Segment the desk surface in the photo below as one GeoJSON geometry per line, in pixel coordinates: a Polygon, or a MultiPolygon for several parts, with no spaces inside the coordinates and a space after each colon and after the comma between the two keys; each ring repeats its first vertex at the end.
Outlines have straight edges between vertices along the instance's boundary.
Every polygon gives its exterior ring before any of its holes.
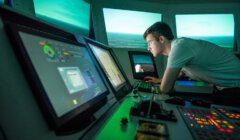
{"type": "MultiPolygon", "coordinates": [[[[180,139],[189,140],[193,139],[188,129],[182,119],[178,111],[177,110],[176,105],[169,104],[165,104],[162,100],[163,100],[169,97],[167,95],[163,96],[157,95],[155,99],[155,101],[163,103],[162,104],[164,109],[171,110],[173,110],[178,120],[177,122],[172,122],[159,120],[145,119],[147,118],[137,117],[131,116],[129,115],[130,109],[139,99],[135,98],[130,95],[126,97],[126,98],[109,118],[102,127],[96,134],[95,138],[93,139],[102,140],[112,139],[117,140],[119,139],[124,140],[132,140],[134,139],[137,132],[138,126],[138,122],[140,119],[143,120],[155,121],[163,123],[165,123],[167,126],[169,134],[169,139],[180,139]],[[128,119],[128,123],[126,126],[122,126],[120,120],[124,117],[128,119]]],[[[143,94],[144,98],[148,98],[149,94],[143,94]]]]}

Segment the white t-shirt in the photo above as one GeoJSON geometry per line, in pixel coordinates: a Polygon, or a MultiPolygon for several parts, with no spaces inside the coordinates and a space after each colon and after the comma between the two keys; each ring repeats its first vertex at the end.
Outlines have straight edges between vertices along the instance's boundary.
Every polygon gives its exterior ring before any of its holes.
{"type": "Polygon", "coordinates": [[[168,57],[167,68],[182,68],[183,72],[188,76],[193,79],[208,82],[220,87],[240,87],[240,60],[231,52],[227,50],[209,42],[201,40],[196,40],[188,38],[180,38],[172,41],[171,46],[171,50],[168,57]]]}

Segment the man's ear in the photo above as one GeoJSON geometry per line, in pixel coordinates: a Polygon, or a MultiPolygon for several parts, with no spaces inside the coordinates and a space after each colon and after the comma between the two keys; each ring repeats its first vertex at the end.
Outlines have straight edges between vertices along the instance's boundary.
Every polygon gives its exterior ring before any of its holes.
{"type": "Polygon", "coordinates": [[[159,41],[160,43],[164,43],[165,39],[165,37],[161,35],[159,37],[159,41]]]}

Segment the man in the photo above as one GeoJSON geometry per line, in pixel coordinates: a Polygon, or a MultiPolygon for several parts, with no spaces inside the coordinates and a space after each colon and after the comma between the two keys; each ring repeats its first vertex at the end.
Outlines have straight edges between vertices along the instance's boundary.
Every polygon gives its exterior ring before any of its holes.
{"type": "Polygon", "coordinates": [[[175,82],[178,77],[184,73],[192,79],[211,83],[215,85],[220,92],[224,89],[234,89],[230,91],[238,94],[238,91],[240,95],[240,60],[231,52],[227,50],[209,42],[201,40],[196,40],[188,38],[181,38],[175,39],[170,28],[166,23],[161,22],[157,22],[146,30],[144,34],[144,38],[148,45],[148,49],[152,54],[155,57],[162,55],[168,56],[168,60],[165,72],[161,80],[153,77],[145,77],[146,82],[160,83],[160,89],[161,93],[169,93],[173,89],[175,82]]]}

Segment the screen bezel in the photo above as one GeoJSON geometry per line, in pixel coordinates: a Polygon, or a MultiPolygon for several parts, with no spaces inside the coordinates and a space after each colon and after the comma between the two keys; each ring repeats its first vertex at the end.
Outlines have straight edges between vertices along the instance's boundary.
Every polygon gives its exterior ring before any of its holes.
{"type": "Polygon", "coordinates": [[[136,79],[142,80],[145,78],[143,77],[149,76],[158,77],[158,74],[155,62],[153,57],[149,52],[137,51],[128,51],[128,53],[130,61],[132,71],[133,75],[133,78],[136,79]],[[154,70],[154,72],[150,72],[136,73],[135,68],[135,66],[133,58],[134,55],[143,55],[150,56],[151,60],[152,59],[154,70]]]}
{"type": "Polygon", "coordinates": [[[130,84],[127,77],[122,68],[111,48],[110,48],[105,45],[101,43],[86,37],[84,37],[84,40],[89,49],[91,53],[97,61],[98,64],[103,72],[103,73],[106,78],[108,83],[115,94],[115,96],[119,99],[124,95],[118,95],[121,89],[125,87],[126,86],[130,86],[128,87],[127,88],[128,91],[123,91],[126,92],[127,92],[131,90],[130,84]],[[125,80],[125,82],[124,82],[116,88],[114,88],[114,87],[111,83],[103,69],[103,68],[98,59],[95,55],[93,51],[89,45],[90,44],[91,44],[97,47],[105,50],[109,53],[113,60],[115,64],[119,70],[125,80]]]}
{"type": "MultiPolygon", "coordinates": [[[[109,93],[106,84],[103,82],[105,86],[106,91],[85,103],[75,108],[63,115],[58,117],[54,109],[40,80],[35,69],[34,65],[33,65],[21,38],[19,32],[23,32],[54,40],[79,46],[87,49],[87,47],[83,44],[78,43],[72,40],[67,39],[63,37],[58,36],[31,28],[25,26],[9,23],[4,26],[12,44],[13,49],[22,67],[23,72],[37,101],[38,101],[40,109],[42,110],[44,116],[45,116],[50,128],[51,128],[57,131],[62,128],[61,127],[65,125],[69,122],[73,120],[77,120],[79,122],[86,123],[88,119],[92,117],[94,112],[95,112],[100,108],[99,104],[104,105],[101,103],[106,101],[106,97],[109,93]]],[[[98,70],[96,63],[92,60],[94,64],[94,67],[98,70]]],[[[102,75],[98,72],[101,78],[101,80],[104,81],[102,75]]]]}

